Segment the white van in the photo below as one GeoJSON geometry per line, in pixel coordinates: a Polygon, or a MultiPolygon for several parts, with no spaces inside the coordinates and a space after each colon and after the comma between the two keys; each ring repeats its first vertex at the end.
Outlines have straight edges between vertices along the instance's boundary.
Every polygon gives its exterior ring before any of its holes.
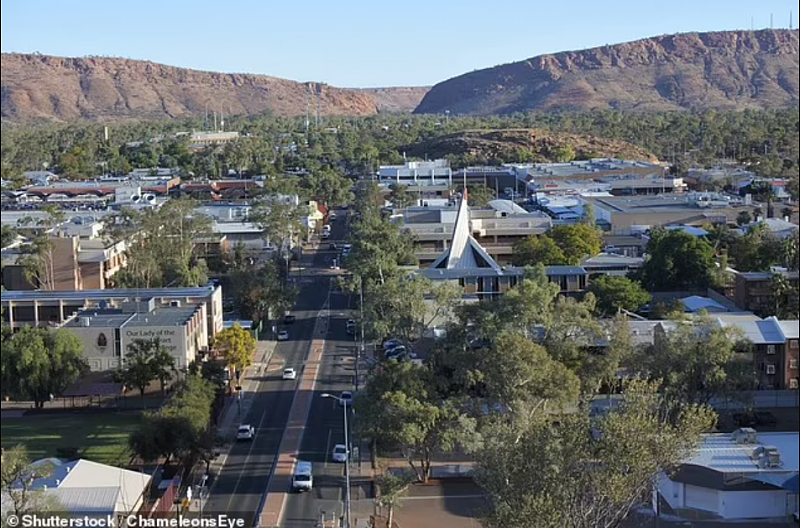
{"type": "Polygon", "coordinates": [[[300,492],[313,490],[313,465],[311,462],[299,461],[298,460],[292,480],[292,490],[300,492]]]}

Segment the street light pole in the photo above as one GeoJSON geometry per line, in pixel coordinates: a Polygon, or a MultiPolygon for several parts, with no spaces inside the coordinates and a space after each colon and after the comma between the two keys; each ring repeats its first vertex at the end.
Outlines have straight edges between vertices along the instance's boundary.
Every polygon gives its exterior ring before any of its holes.
{"type": "Polygon", "coordinates": [[[349,441],[348,420],[347,414],[348,410],[347,401],[332,394],[325,393],[320,396],[322,397],[336,400],[343,407],[344,431],[344,438],[346,450],[345,471],[345,510],[344,514],[345,518],[345,524],[344,528],[351,528],[351,514],[350,469],[350,458],[351,450],[349,441]]]}

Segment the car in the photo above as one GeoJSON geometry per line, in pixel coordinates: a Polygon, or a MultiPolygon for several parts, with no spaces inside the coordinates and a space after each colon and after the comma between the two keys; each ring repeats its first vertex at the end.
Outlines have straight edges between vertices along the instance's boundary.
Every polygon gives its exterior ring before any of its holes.
{"type": "Polygon", "coordinates": [[[348,458],[348,451],[346,446],[342,444],[338,444],[334,446],[332,453],[332,461],[339,463],[343,463],[347,462],[348,458]]]}
{"type": "Polygon", "coordinates": [[[298,461],[294,473],[292,480],[292,489],[298,492],[309,491],[313,489],[313,464],[310,462],[302,461],[298,461]]]}
{"type": "Polygon", "coordinates": [[[322,236],[323,239],[329,239],[331,235],[330,231],[323,231],[322,236]]]}
{"type": "Polygon", "coordinates": [[[403,356],[407,354],[407,349],[404,345],[400,345],[384,351],[387,358],[391,358],[391,356],[403,356]]]}
{"type": "Polygon", "coordinates": [[[329,224],[325,224],[327,225],[324,225],[322,229],[323,229],[323,233],[328,232],[328,234],[331,230],[331,226],[329,224]]]}
{"type": "Polygon", "coordinates": [[[343,391],[339,398],[339,406],[345,406],[352,407],[353,403],[353,393],[349,391],[343,391]]]}
{"type": "Polygon", "coordinates": [[[286,368],[283,370],[282,379],[285,380],[296,380],[297,376],[297,371],[293,368],[286,368]]]}
{"type": "Polygon", "coordinates": [[[288,341],[289,339],[289,334],[287,330],[281,330],[280,332],[279,330],[277,337],[277,341],[288,341]]]}
{"type": "Polygon", "coordinates": [[[348,335],[355,335],[356,331],[356,321],[351,319],[347,321],[346,326],[346,331],[348,335]]]}
{"type": "Polygon", "coordinates": [[[236,438],[239,441],[252,441],[255,436],[255,428],[251,425],[247,424],[243,424],[239,426],[237,431],[236,438]]]}
{"type": "Polygon", "coordinates": [[[337,219],[337,215],[334,211],[330,212],[328,217],[330,221],[334,221],[337,219]]]}
{"type": "Polygon", "coordinates": [[[286,314],[283,319],[283,323],[289,325],[287,324],[292,324],[296,322],[296,315],[286,314]]]}
{"type": "Polygon", "coordinates": [[[387,351],[402,345],[401,341],[397,339],[389,339],[383,343],[383,347],[385,351],[387,351]]]}

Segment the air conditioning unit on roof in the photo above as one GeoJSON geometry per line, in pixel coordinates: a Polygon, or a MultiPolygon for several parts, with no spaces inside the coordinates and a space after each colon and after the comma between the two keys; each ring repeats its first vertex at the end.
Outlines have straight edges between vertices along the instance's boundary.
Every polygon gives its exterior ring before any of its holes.
{"type": "Polygon", "coordinates": [[[758,442],[757,433],[755,429],[751,428],[739,428],[730,435],[735,443],[740,445],[755,444],[758,442]]]}

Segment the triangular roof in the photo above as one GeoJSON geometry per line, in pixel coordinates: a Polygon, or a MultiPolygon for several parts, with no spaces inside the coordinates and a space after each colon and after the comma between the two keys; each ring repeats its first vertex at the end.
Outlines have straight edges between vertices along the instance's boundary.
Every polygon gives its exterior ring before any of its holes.
{"type": "Polygon", "coordinates": [[[459,269],[463,270],[479,268],[490,268],[498,272],[503,270],[497,263],[480,245],[471,235],[468,201],[468,196],[465,190],[456,219],[454,230],[449,249],[442,254],[431,267],[435,269],[459,269]]]}

